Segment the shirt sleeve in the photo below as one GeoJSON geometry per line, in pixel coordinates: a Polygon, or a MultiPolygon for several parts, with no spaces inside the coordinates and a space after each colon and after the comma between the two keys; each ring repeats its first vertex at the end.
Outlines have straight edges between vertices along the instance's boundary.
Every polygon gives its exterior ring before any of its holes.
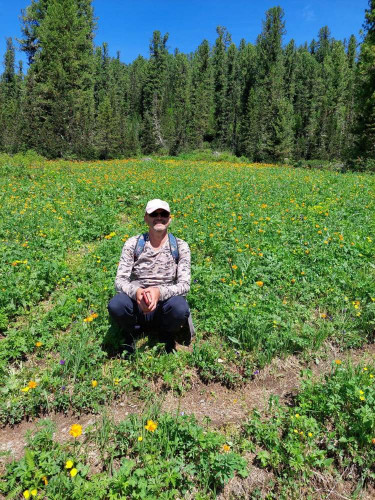
{"type": "Polygon", "coordinates": [[[182,240],[178,240],[179,255],[179,259],[177,269],[177,276],[176,283],[171,285],[159,285],[158,287],[160,291],[160,296],[159,300],[162,301],[166,300],[173,296],[181,295],[185,295],[189,292],[190,288],[191,272],[191,258],[190,249],[187,243],[182,240]]]}
{"type": "Polygon", "coordinates": [[[140,285],[136,282],[131,282],[130,279],[134,263],[134,254],[135,248],[137,241],[137,236],[129,238],[125,243],[122,251],[115,281],[115,288],[117,292],[123,292],[127,294],[131,299],[136,299],[136,292],[140,285]]]}

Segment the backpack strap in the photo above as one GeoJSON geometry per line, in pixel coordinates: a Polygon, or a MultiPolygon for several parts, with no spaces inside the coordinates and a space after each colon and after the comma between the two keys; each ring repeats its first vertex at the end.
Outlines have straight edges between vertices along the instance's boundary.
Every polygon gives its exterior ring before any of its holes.
{"type": "Polygon", "coordinates": [[[168,233],[169,242],[170,248],[171,253],[176,263],[177,265],[179,261],[179,254],[178,243],[176,238],[172,233],[168,233]]]}
{"type": "MultiPolygon", "coordinates": [[[[146,243],[149,239],[148,233],[142,233],[138,238],[134,252],[134,261],[138,260],[139,257],[143,251],[146,243]]],[[[168,237],[169,241],[170,251],[177,265],[179,261],[179,254],[178,243],[176,237],[172,233],[168,233],[168,237]]]]}
{"type": "Polygon", "coordinates": [[[148,233],[142,233],[138,238],[134,252],[134,259],[136,262],[143,251],[146,243],[148,241],[149,237],[148,233]]]}

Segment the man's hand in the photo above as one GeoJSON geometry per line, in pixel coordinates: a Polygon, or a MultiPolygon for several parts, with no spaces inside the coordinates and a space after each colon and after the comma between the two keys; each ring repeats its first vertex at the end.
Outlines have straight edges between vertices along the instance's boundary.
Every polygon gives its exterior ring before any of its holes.
{"type": "Polygon", "coordinates": [[[153,312],[151,311],[155,310],[160,297],[160,291],[158,287],[148,287],[143,290],[144,294],[145,297],[146,295],[146,299],[149,303],[148,304],[148,312],[153,312]]]}
{"type": "Polygon", "coordinates": [[[155,287],[149,287],[144,289],[138,288],[136,295],[136,300],[142,311],[145,314],[149,313],[155,310],[160,296],[160,292],[159,288],[155,287]]]}

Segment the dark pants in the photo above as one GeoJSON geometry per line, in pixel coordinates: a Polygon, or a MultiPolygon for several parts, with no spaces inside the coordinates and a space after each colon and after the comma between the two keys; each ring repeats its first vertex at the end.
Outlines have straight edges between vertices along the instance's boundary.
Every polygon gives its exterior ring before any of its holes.
{"type": "Polygon", "coordinates": [[[119,293],[111,299],[108,305],[108,310],[110,315],[115,321],[123,332],[125,336],[137,336],[137,331],[148,333],[153,332],[158,332],[160,341],[163,342],[173,341],[175,335],[186,321],[189,315],[189,306],[184,296],[174,296],[164,301],[159,301],[154,311],[148,314],[144,314],[135,300],[132,300],[126,293],[119,293]]]}

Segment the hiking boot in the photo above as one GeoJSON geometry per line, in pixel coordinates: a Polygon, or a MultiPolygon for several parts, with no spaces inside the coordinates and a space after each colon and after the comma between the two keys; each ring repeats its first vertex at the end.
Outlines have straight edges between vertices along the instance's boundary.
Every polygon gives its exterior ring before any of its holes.
{"type": "Polygon", "coordinates": [[[134,354],[136,347],[134,338],[130,335],[128,335],[120,345],[120,353],[126,355],[134,354]]]}
{"type": "Polygon", "coordinates": [[[165,350],[167,354],[172,353],[176,351],[176,342],[174,340],[170,340],[165,343],[165,350]]]}
{"type": "Polygon", "coordinates": [[[189,346],[191,343],[192,339],[195,335],[195,331],[192,319],[191,313],[189,311],[189,315],[186,321],[181,327],[177,334],[176,335],[176,339],[178,343],[185,346],[189,346]]]}

